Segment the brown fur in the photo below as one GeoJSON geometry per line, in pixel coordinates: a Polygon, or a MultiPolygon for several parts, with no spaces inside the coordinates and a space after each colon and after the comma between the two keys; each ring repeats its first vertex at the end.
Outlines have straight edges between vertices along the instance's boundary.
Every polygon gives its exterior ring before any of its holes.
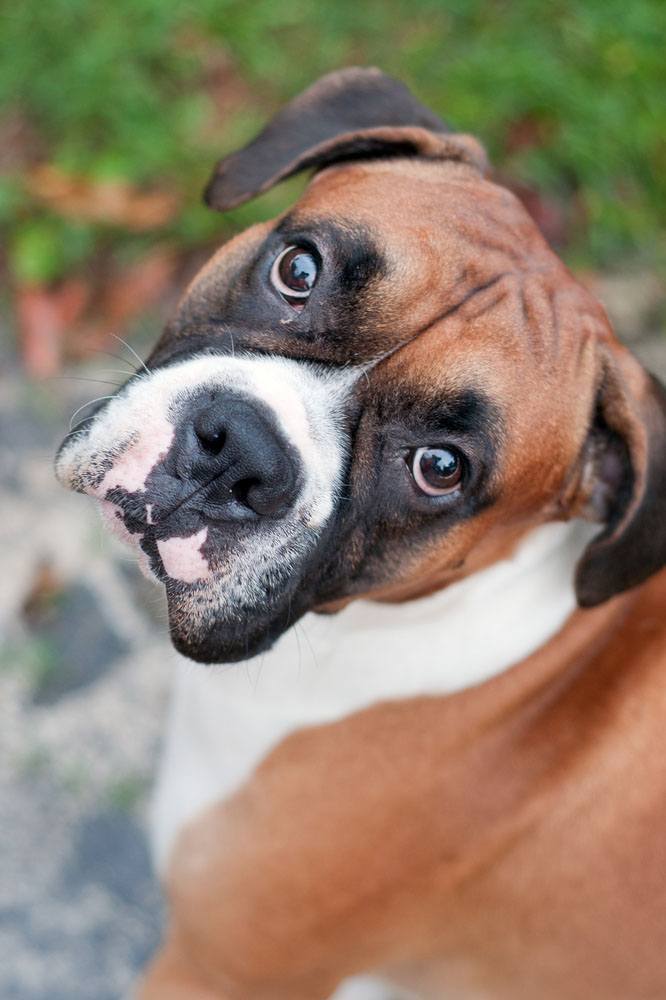
{"type": "Polygon", "coordinates": [[[171,868],[172,939],[143,986],[142,1000],[167,998],[163,983],[172,981],[173,969],[193,984],[172,997],[196,997],[195,981],[226,1000],[312,1000],[328,996],[339,978],[365,968],[385,969],[428,997],[484,997],[534,1000],[660,998],[666,986],[666,956],[661,944],[666,932],[666,774],[663,758],[666,575],[662,573],[638,592],[574,616],[557,639],[518,666],[478,688],[451,696],[378,706],[331,725],[296,734],[278,747],[239,793],[192,824],[181,839],[171,868]]]}

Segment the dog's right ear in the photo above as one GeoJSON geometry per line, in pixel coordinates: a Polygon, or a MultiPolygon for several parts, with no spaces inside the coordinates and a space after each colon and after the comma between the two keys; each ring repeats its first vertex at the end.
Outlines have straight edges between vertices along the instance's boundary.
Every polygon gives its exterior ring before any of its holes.
{"type": "Polygon", "coordinates": [[[576,573],[576,591],[579,605],[592,607],[643,582],[666,565],[666,391],[622,345],[609,339],[600,347],[601,367],[594,419],[587,445],[591,511],[595,510],[605,525],[601,533],[589,544],[578,565],[576,573]]]}
{"type": "Polygon", "coordinates": [[[347,68],[325,76],[287,105],[250,144],[220,161],[205,191],[205,200],[213,209],[226,210],[239,205],[283,180],[305,169],[323,167],[347,160],[402,156],[420,156],[433,159],[452,159],[470,163],[483,172],[486,168],[486,158],[482,147],[473,137],[450,132],[442,121],[415,98],[405,85],[373,68],[347,68]]]}

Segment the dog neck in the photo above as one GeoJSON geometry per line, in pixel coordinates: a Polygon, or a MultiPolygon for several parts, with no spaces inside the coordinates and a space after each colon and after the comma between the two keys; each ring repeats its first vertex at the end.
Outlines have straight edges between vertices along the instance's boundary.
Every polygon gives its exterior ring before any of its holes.
{"type": "Polygon", "coordinates": [[[574,567],[595,528],[582,522],[545,524],[529,533],[508,558],[433,595],[397,606],[357,600],[335,616],[310,615],[284,635],[269,652],[239,666],[204,669],[179,661],[171,718],[154,816],[154,841],[158,863],[163,863],[180,826],[207,805],[232,793],[275,745],[297,729],[330,722],[381,701],[431,695],[447,695],[490,679],[535,652],[560,630],[576,606],[573,584],[574,567]]]}
{"type": "Polygon", "coordinates": [[[561,627],[576,606],[573,584],[574,569],[584,547],[598,528],[581,522],[544,524],[528,534],[509,557],[434,594],[398,605],[358,600],[333,616],[308,615],[267,654],[247,663],[245,673],[236,669],[220,678],[228,693],[273,705],[280,704],[307,709],[317,722],[332,719],[382,700],[427,695],[445,695],[482,682],[516,664],[548,641],[561,627]]]}

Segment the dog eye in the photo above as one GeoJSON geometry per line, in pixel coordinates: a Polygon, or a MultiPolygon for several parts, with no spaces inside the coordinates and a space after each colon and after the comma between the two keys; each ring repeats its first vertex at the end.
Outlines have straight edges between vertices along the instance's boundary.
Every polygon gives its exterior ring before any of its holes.
{"type": "Polygon", "coordinates": [[[429,446],[419,448],[412,452],[408,459],[413,478],[421,491],[430,496],[440,496],[454,491],[461,483],[464,467],[464,460],[462,455],[455,447],[443,446],[436,447],[429,446]]]}
{"type": "Polygon", "coordinates": [[[291,304],[302,305],[309,296],[317,280],[319,269],[319,261],[313,252],[303,247],[295,246],[290,246],[281,252],[274,262],[271,269],[271,281],[276,290],[291,304]]]}

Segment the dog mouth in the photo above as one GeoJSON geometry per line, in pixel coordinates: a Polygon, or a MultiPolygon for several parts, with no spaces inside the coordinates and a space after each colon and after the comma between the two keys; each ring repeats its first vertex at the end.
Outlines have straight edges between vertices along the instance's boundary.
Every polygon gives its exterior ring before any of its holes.
{"type": "Polygon", "coordinates": [[[133,532],[127,527],[138,528],[136,516],[126,517],[121,504],[102,499],[99,503],[104,521],[114,535],[133,548],[142,572],[154,582],[164,586],[167,599],[169,633],[174,646],[182,654],[200,663],[235,662],[263,653],[297,619],[295,595],[298,590],[304,545],[296,552],[285,537],[280,544],[275,538],[261,546],[253,529],[230,531],[228,527],[203,526],[187,536],[171,534],[168,524],[152,523],[151,512],[158,504],[146,503],[146,517],[139,530],[133,532]],[[253,564],[254,575],[241,567],[253,564]]]}
{"type": "MultiPolygon", "coordinates": [[[[319,533],[308,527],[305,516],[274,521],[242,516],[221,521],[203,516],[212,509],[208,496],[194,489],[174,507],[172,495],[139,491],[134,494],[115,486],[102,497],[94,496],[107,529],[135,552],[143,574],[166,589],[170,637],[177,651],[200,663],[235,662],[264,652],[296,618],[296,598],[305,562],[316,549],[319,533]]],[[[235,506],[238,501],[220,488],[217,503],[235,506]]],[[[162,471],[156,470],[153,475],[159,479],[162,471]]]]}

